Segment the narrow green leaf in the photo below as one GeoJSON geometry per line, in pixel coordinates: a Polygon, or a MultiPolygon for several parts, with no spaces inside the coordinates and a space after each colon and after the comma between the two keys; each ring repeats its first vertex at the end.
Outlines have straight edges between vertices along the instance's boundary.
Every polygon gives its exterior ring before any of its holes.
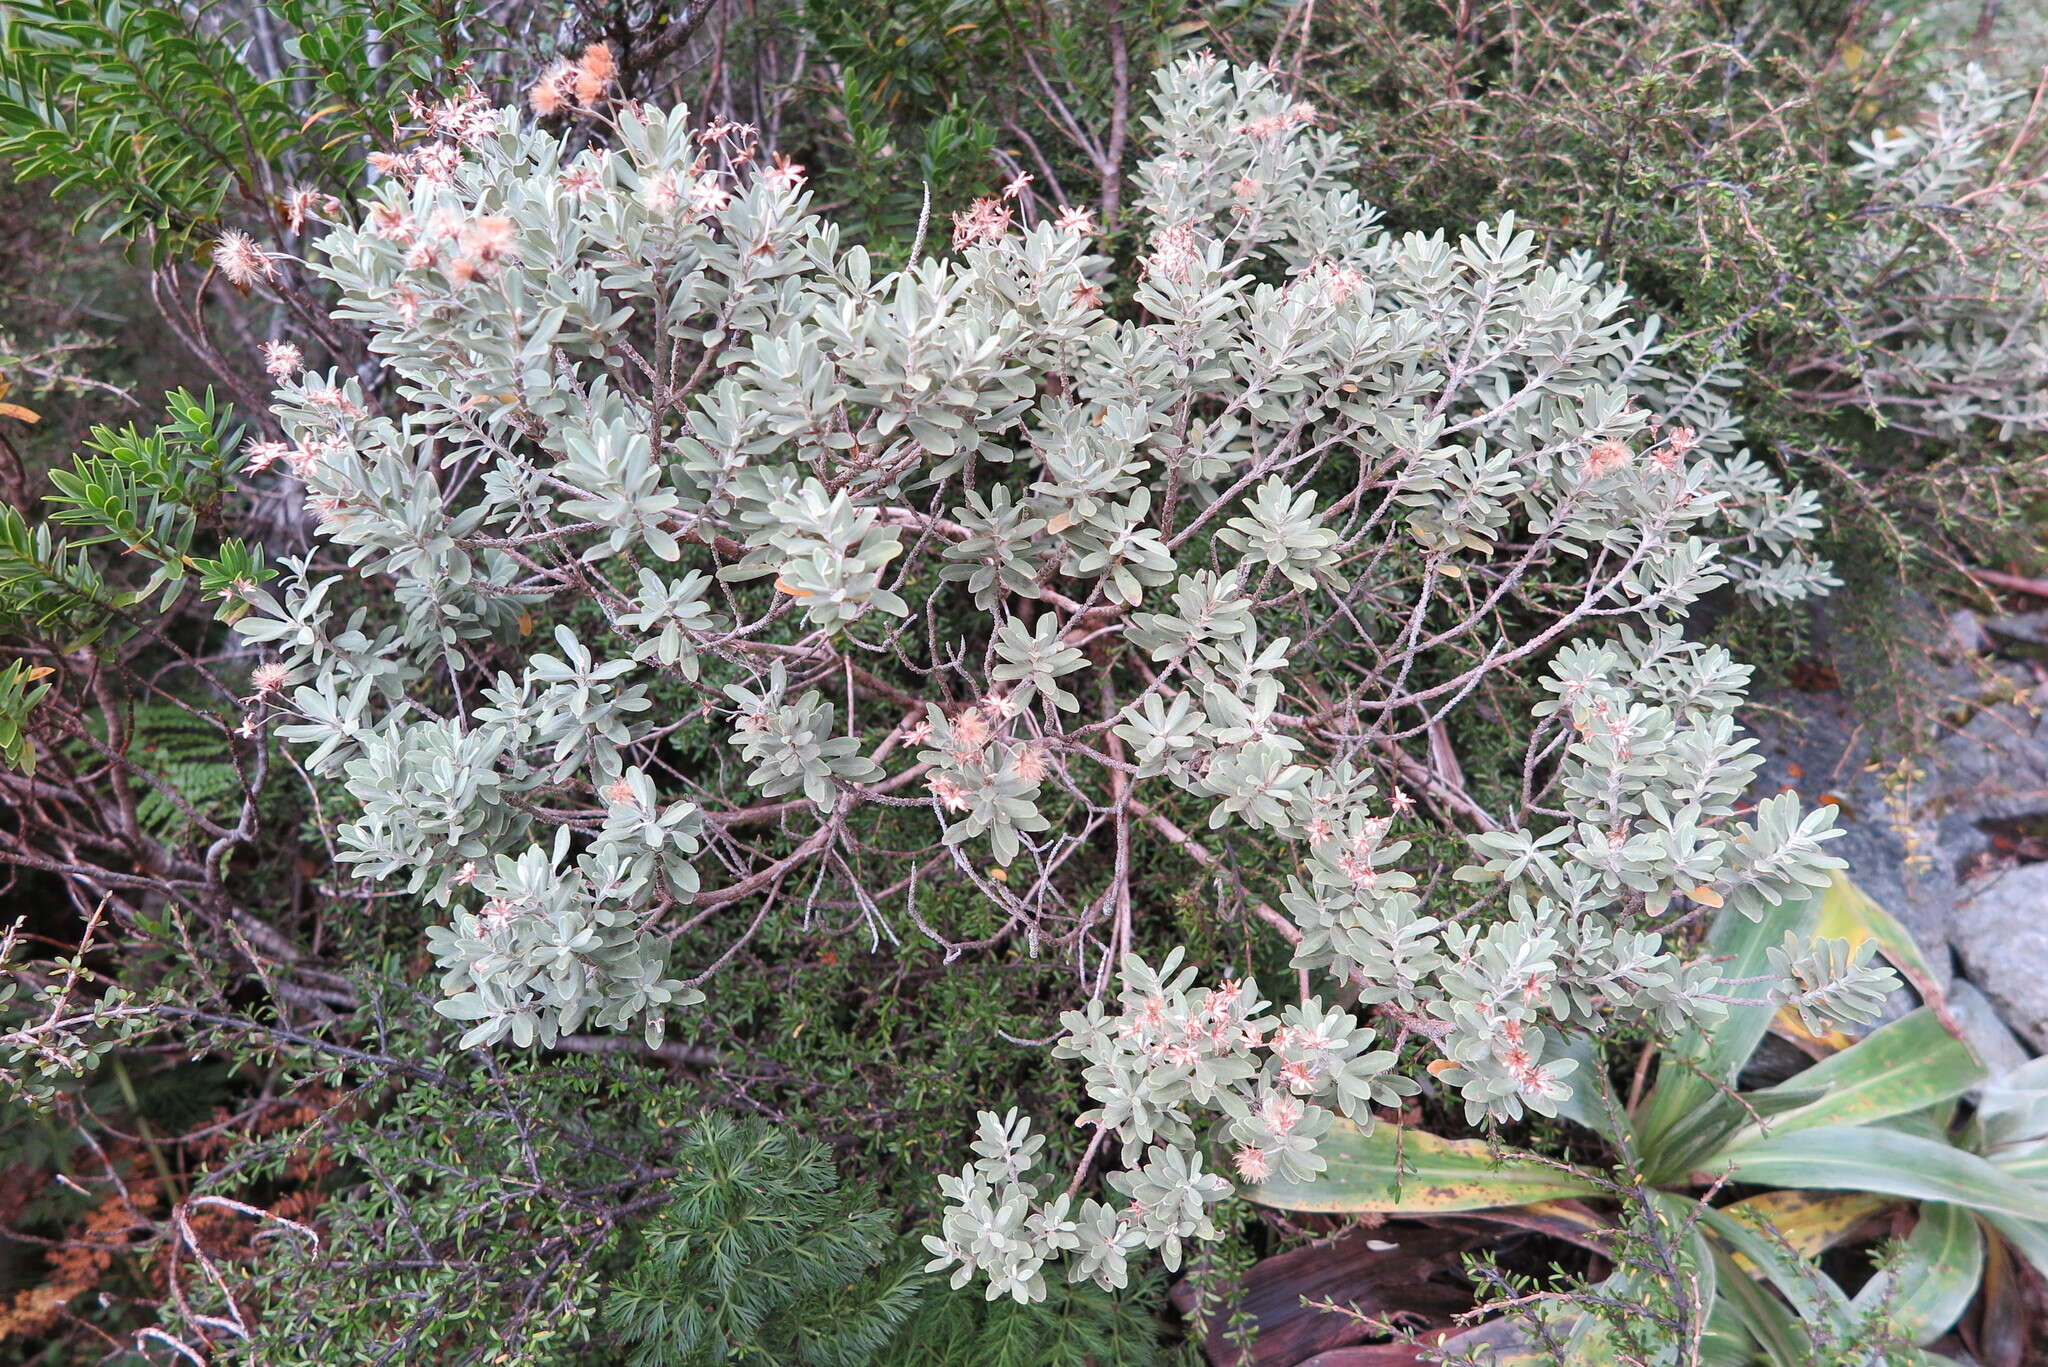
{"type": "Polygon", "coordinates": [[[1317,1147],[1328,1169],[1305,1183],[1277,1179],[1244,1192],[1251,1201],[1280,1209],[1334,1213],[1383,1212],[1446,1212],[1516,1205],[1599,1193],[1594,1183],[1547,1163],[1509,1156],[1496,1159],[1494,1150],[1480,1140],[1451,1141],[1420,1130],[1378,1124],[1367,1134],[1350,1121],[1339,1119],[1317,1147]]]}
{"type": "Polygon", "coordinates": [[[1856,1125],[1924,1109],[1961,1095],[1987,1075],[1964,1043],[1949,1033],[1933,1011],[1924,1007],[1881,1028],[1849,1048],[1824,1059],[1781,1086],[1760,1093],[1752,1100],[1826,1090],[1821,1097],[1765,1120],[1761,1128],[1753,1121],[1728,1142],[1738,1145],[1762,1133],[1777,1136],[1826,1125],[1856,1125]]]}
{"type": "MultiPolygon", "coordinates": [[[[1706,1032],[1694,1027],[1668,1048],[1693,1062],[1690,1069],[1668,1057],[1660,1062],[1657,1081],[1636,1120],[1638,1146],[1652,1181],[1668,1181],[1684,1171],[1683,1160],[1669,1170],[1683,1137],[1687,1148],[1697,1147],[1703,1133],[1729,1123],[1728,1115],[1741,1116],[1740,1107],[1714,1084],[1731,1085],[1766,1031],[1776,1008],[1765,1003],[1729,1006],[1727,1018],[1706,1032]]],[[[1781,945],[1788,931],[1809,935],[1819,916],[1819,895],[1767,907],[1755,922],[1731,907],[1720,912],[1705,951],[1723,960],[1723,977],[1734,979],[1762,977],[1767,971],[1769,949],[1781,945]]]]}
{"type": "Polygon", "coordinates": [[[1847,1127],[1834,1126],[1758,1138],[1721,1150],[1703,1163],[1703,1171],[1740,1181],[1782,1187],[1865,1191],[1924,1200],[1953,1202],[1979,1211],[2026,1220],[2048,1220],[2048,1195],[2016,1182],[1983,1159],[1944,1143],[1875,1126],[1847,1127]]]}
{"type": "Polygon", "coordinates": [[[1895,1268],[1877,1273],[1854,1298],[1853,1307],[1866,1314],[1882,1311],[1916,1346],[1927,1346],[1955,1324],[1977,1292],[1985,1261],[1984,1233],[1976,1217],[1958,1206],[1932,1202],[1922,1205],[1919,1220],[1906,1242],[1903,1257],[1895,1268]]]}

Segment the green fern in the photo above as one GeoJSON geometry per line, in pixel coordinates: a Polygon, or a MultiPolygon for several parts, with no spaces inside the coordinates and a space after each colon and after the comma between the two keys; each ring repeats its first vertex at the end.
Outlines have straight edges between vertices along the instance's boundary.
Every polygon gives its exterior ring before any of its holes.
{"type": "MultiPolygon", "coordinates": [[[[241,795],[241,777],[231,760],[223,723],[210,714],[194,714],[169,702],[137,705],[130,724],[129,759],[178,795],[186,806],[209,819],[232,819],[241,795]]],[[[142,778],[136,778],[136,818],[146,832],[160,841],[173,841],[185,834],[191,822],[183,809],[160,788],[142,778]]]]}
{"type": "Polygon", "coordinates": [[[1049,1281],[1044,1302],[1021,1304],[1007,1298],[989,1302],[973,1292],[934,1288],[872,1367],[949,1367],[970,1362],[978,1367],[1152,1367],[1165,1361],[1153,1307],[1163,1300],[1164,1283],[1156,1272],[1115,1296],[1091,1286],[1049,1281]]]}
{"type": "Polygon", "coordinates": [[[910,1262],[890,1257],[896,1242],[889,1219],[868,1193],[842,1190],[827,1150],[815,1142],[762,1123],[712,1115],[693,1123],[674,1160],[680,1169],[664,1206],[643,1228],[638,1259],[604,1303],[605,1324],[630,1348],[633,1367],[680,1367],[750,1361],[811,1367],[866,1367],[889,1342],[918,1299],[921,1279],[910,1262]]]}

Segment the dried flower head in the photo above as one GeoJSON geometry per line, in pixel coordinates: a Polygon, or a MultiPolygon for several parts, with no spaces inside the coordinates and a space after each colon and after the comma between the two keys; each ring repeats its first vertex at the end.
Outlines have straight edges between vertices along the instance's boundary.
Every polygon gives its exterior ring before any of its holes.
{"type": "Polygon", "coordinates": [[[1609,439],[1594,443],[1587,451],[1583,466],[1585,476],[1589,479],[1597,479],[1624,467],[1633,461],[1633,452],[1625,443],[1618,440],[1609,439]]]}
{"type": "Polygon", "coordinates": [[[214,261],[223,274],[234,284],[246,288],[276,277],[275,263],[260,249],[247,232],[231,228],[217,239],[214,249],[214,261]]]}
{"type": "Polygon", "coordinates": [[[572,103],[576,79],[575,68],[566,60],[557,60],[544,70],[528,92],[528,107],[537,118],[551,118],[572,103]]]}
{"type": "Polygon", "coordinates": [[[1194,266],[1200,259],[1200,249],[1197,244],[1195,223],[1188,221],[1165,228],[1154,234],[1151,253],[1143,260],[1142,269],[1147,278],[1161,279],[1184,284],[1190,280],[1194,266]]]}
{"type": "Polygon", "coordinates": [[[303,369],[303,355],[299,347],[288,342],[273,340],[261,344],[265,372],[274,378],[282,379],[291,378],[303,369]]]}
{"type": "Polygon", "coordinates": [[[578,104],[585,107],[594,106],[610,87],[617,76],[617,64],[609,45],[602,43],[594,43],[587,46],[573,67],[572,92],[578,104]]]}

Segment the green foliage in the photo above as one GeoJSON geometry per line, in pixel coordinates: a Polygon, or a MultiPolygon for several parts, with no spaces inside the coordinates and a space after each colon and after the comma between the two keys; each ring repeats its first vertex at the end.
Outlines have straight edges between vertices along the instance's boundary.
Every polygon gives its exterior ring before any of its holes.
{"type": "Polygon", "coordinates": [[[629,1346],[632,1367],[681,1367],[760,1360],[814,1367],[865,1367],[894,1335],[918,1299],[921,1282],[894,1252],[890,1218],[865,1191],[843,1187],[824,1147],[763,1123],[708,1116],[694,1123],[673,1152],[675,1175],[662,1186],[663,1206],[639,1230],[630,1268],[612,1283],[604,1302],[604,1323],[629,1346]]]}
{"type": "Polygon", "coordinates": [[[36,748],[27,731],[29,713],[48,693],[50,685],[40,681],[52,671],[46,666],[33,666],[21,661],[13,661],[0,670],[0,760],[25,774],[33,775],[36,765],[36,748]]]}
{"type": "MultiPolygon", "coordinates": [[[[1977,1293],[1988,1239],[2000,1239],[2037,1267],[2048,1267],[2048,1191],[2027,1164],[2044,1141],[2043,1072],[2027,1068],[1984,1095],[1975,1124],[1955,1125],[1957,1098],[1985,1081],[1984,1067],[1930,1006],[1896,1019],[1775,1087],[1738,1093],[1740,1074],[1779,1006],[1760,999],[1736,1003],[1717,1029],[1681,1031],[1664,1049],[1655,1084],[1627,1114],[1605,1087],[1565,1111],[1612,1158],[1612,1167],[1514,1155],[1479,1141],[1450,1141],[1422,1131],[1344,1129],[1323,1146],[1329,1170],[1308,1180],[1282,1175],[1250,1193],[1252,1200],[1303,1211],[1418,1213],[1482,1209],[1566,1198],[1616,1201],[1617,1270],[1589,1297],[1566,1288],[1533,1295],[1554,1356],[1568,1363],[1600,1351],[1666,1352],[1701,1328],[1731,1353],[1792,1367],[1853,1344],[1903,1354],[1947,1334],[1977,1293]],[[1917,1209],[1913,1236],[1854,1299],[1810,1262],[1874,1211],[1896,1200],[1917,1209]],[[1740,1191],[1775,1188],[1722,1206],[1710,1203],[1724,1185],[1740,1191]],[[1837,1191],[1858,1199],[1829,1202],[1820,1195],[1837,1191]]],[[[1816,922],[1858,918],[1862,955],[1879,946],[1922,982],[1926,965],[1883,915],[1861,915],[1861,895],[1839,882],[1825,894],[1776,907],[1755,921],[1724,911],[1710,944],[1737,968],[1780,956],[1779,936],[1809,939],[1816,922]]]]}
{"type": "Polygon", "coordinates": [[[1586,0],[1532,6],[1407,0],[1355,0],[1316,12],[1323,41],[1304,45],[1308,73],[1358,139],[1393,222],[1406,226],[1513,211],[1558,243],[1596,252],[1668,317],[1682,356],[1740,391],[1734,398],[1775,458],[1833,474],[1849,497],[1832,499],[1831,525],[1860,552],[1944,564],[2034,552],[2022,515],[2044,474],[2038,370],[2040,197],[2038,113],[1930,42],[1937,30],[1969,32],[1978,9],[1913,4],[1885,12],[1843,3],[1625,6],[1586,0]]]}
{"type": "Polygon", "coordinates": [[[11,5],[0,19],[0,153],[22,177],[48,177],[56,194],[77,197],[81,227],[92,225],[103,237],[146,243],[158,258],[191,250],[236,213],[268,226],[281,218],[286,188],[343,189],[365,147],[386,134],[411,84],[433,85],[466,27],[467,6],[435,0],[381,0],[368,4],[283,0],[269,4],[264,25],[227,6],[179,6],[152,0],[35,0],[11,5]]]}
{"type": "Polygon", "coordinates": [[[82,218],[99,223],[104,234],[138,240],[153,234],[165,249],[188,244],[215,221],[232,193],[255,202],[263,196],[256,178],[298,140],[298,120],[281,90],[252,72],[196,9],[134,0],[51,0],[47,3],[10,5],[0,32],[0,151],[26,175],[50,177],[58,193],[79,191],[89,196],[82,218]]]}
{"type": "Polygon", "coordinates": [[[243,777],[226,738],[232,727],[220,717],[173,703],[151,702],[136,706],[129,728],[129,757],[155,781],[136,781],[136,819],[151,836],[174,842],[184,834],[192,814],[215,819],[231,818],[242,793],[243,777]]]}
{"type": "Polygon", "coordinates": [[[873,1360],[873,1367],[951,1367],[971,1363],[978,1367],[1154,1367],[1163,1361],[1155,1310],[1164,1301],[1165,1279],[1150,1272],[1114,1296],[1090,1285],[1053,1287],[1045,1301],[1021,1304],[1007,1298],[991,1302],[969,1292],[949,1293],[934,1286],[889,1346],[873,1360]]]}
{"type": "MultiPolygon", "coordinates": [[[[403,1023],[423,1013],[400,992],[377,1002],[398,1028],[385,1042],[407,1054],[403,1066],[357,1076],[354,1093],[336,1098],[314,1128],[241,1142],[212,1181],[232,1196],[244,1182],[287,1182],[316,1158],[327,1190],[316,1202],[320,1239],[279,1228],[235,1295],[250,1310],[251,1336],[227,1342],[228,1360],[269,1367],[306,1367],[426,1359],[452,1366],[566,1367],[587,1362],[606,1286],[617,1271],[633,1197],[657,1191],[664,1168],[659,1076],[618,1060],[551,1058],[535,1066],[481,1068],[403,1023]]],[[[328,1060],[294,1050],[294,1061],[317,1079],[328,1060]]],[[[178,1314],[166,1314],[166,1327],[181,1338],[193,1331],[178,1314]]]]}
{"type": "Polygon", "coordinates": [[[252,586],[274,576],[257,551],[230,537],[209,548],[207,528],[217,524],[218,504],[229,488],[228,465],[242,438],[232,412],[209,391],[202,400],[181,389],[168,397],[163,424],[145,433],[134,427],[93,429],[86,454],[76,457],[70,470],[52,470],[47,518],[32,523],[18,508],[0,506],[0,634],[54,638],[68,651],[112,635],[117,640],[141,629],[145,621],[131,610],[151,604],[163,614],[192,586],[221,599],[223,617],[243,608],[236,581],[252,586]],[[83,535],[61,538],[56,527],[83,528],[83,535]],[[88,553],[105,545],[119,548],[115,557],[88,553]],[[130,571],[145,564],[151,572],[138,583],[130,571]]]}

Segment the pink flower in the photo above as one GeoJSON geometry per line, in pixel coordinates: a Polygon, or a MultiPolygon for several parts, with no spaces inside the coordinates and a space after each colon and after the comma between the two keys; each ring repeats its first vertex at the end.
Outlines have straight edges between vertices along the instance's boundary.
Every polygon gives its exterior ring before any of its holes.
{"type": "Polygon", "coordinates": [[[294,188],[287,191],[281,202],[285,210],[288,229],[295,234],[301,232],[308,217],[330,216],[339,210],[339,203],[333,196],[305,188],[294,188]]]}
{"type": "Polygon", "coordinates": [[[452,144],[441,143],[429,145],[420,149],[412,155],[412,164],[416,174],[431,183],[444,184],[451,180],[462,159],[460,150],[452,144]]]}
{"type": "Polygon", "coordinates": [[[1070,232],[1085,236],[1093,234],[1096,230],[1092,212],[1086,208],[1070,206],[1061,206],[1054,221],[1054,227],[1061,231],[1070,232]]]}
{"type": "Polygon", "coordinates": [[[1310,278],[1320,285],[1332,303],[1341,305],[1366,284],[1364,275],[1354,267],[1324,262],[1318,265],[1311,274],[1310,278]]]}
{"type": "Polygon", "coordinates": [[[268,440],[251,443],[245,450],[245,468],[252,473],[259,473],[268,469],[279,460],[286,457],[290,449],[281,441],[268,440]]]}
{"type": "Polygon", "coordinates": [[[457,885],[467,886],[473,883],[478,875],[478,868],[474,861],[466,861],[454,876],[453,880],[457,885]]]}
{"type": "Polygon", "coordinates": [[[599,167],[588,160],[581,160],[561,173],[557,181],[565,194],[574,200],[581,201],[601,187],[602,177],[599,167]]]}
{"type": "Polygon", "coordinates": [[[267,694],[275,692],[284,684],[288,671],[284,663],[272,661],[259,665],[251,672],[251,682],[259,694],[267,694]]]}
{"type": "Polygon", "coordinates": [[[1255,1145],[1247,1145],[1238,1149],[1233,1156],[1233,1164],[1241,1180],[1250,1183],[1262,1183],[1270,1176],[1272,1170],[1269,1157],[1263,1149],[1255,1145]]]}
{"type": "Polygon", "coordinates": [[[1190,281],[1193,268],[1200,259],[1200,252],[1196,242],[1194,222],[1190,221],[1159,231],[1153,238],[1151,254],[1142,262],[1143,273],[1149,278],[1160,278],[1179,283],[1190,281]]]}
{"type": "Polygon", "coordinates": [[[1013,200],[1019,198],[1034,181],[1036,177],[1028,173],[1020,173],[1003,187],[1002,198],[1013,200]]]}
{"type": "Polygon", "coordinates": [[[262,345],[265,372],[274,378],[286,379],[301,371],[303,364],[303,356],[300,348],[291,343],[273,340],[262,345]]]}
{"type": "Polygon", "coordinates": [[[652,212],[665,215],[670,212],[682,201],[683,195],[678,179],[673,172],[663,171],[643,181],[640,193],[641,202],[652,212]]]}
{"type": "Polygon", "coordinates": [[[234,284],[246,288],[264,280],[275,278],[276,272],[274,264],[245,231],[231,229],[221,235],[214,246],[214,261],[221,271],[234,284]]]}
{"type": "Polygon", "coordinates": [[[955,212],[953,216],[954,227],[952,244],[955,251],[978,245],[991,245],[1004,237],[1012,220],[1011,209],[1000,199],[985,198],[974,201],[969,210],[955,212]]]}
{"type": "Polygon", "coordinates": [[[1017,776],[1026,782],[1039,782],[1048,770],[1047,756],[1038,746],[1026,745],[1014,752],[1013,769],[1017,776]]]}
{"type": "Polygon", "coordinates": [[[696,177],[692,182],[688,194],[689,204],[695,213],[707,216],[721,212],[728,207],[731,197],[713,173],[696,177]]]}
{"type": "Polygon", "coordinates": [[[1553,1102],[1561,1101],[1570,1095],[1570,1085],[1549,1067],[1538,1067],[1517,1078],[1519,1088],[1523,1095],[1529,1099],[1553,1102]]]}
{"type": "Polygon", "coordinates": [[[1261,1098],[1258,1115],[1261,1121],[1276,1135],[1283,1137],[1292,1132],[1304,1118],[1305,1108],[1300,1101],[1280,1093],[1270,1092],[1261,1098]]]}
{"type": "Polygon", "coordinates": [[[380,202],[372,206],[368,226],[373,236],[403,244],[409,244],[416,234],[417,228],[411,213],[399,204],[380,202]]]}
{"type": "Polygon", "coordinates": [[[1355,887],[1368,890],[1376,886],[1379,876],[1369,857],[1364,857],[1352,850],[1338,856],[1335,862],[1338,868],[1355,887]]]}
{"type": "Polygon", "coordinates": [[[804,166],[793,162],[786,154],[778,153],[770,169],[762,174],[762,178],[780,191],[793,192],[802,186],[806,179],[804,166]]]}
{"type": "Polygon", "coordinates": [[[966,810],[969,804],[969,791],[951,778],[942,775],[928,780],[926,787],[947,811],[957,812],[966,810]]]}
{"type": "Polygon", "coordinates": [[[1164,1027],[1166,1016],[1166,1003],[1162,997],[1156,994],[1152,994],[1143,999],[1134,1018],[1140,1027],[1148,1031],[1156,1031],[1164,1027]]]}
{"type": "Polygon", "coordinates": [[[1587,451],[1583,468],[1587,479],[1597,479],[1629,464],[1633,458],[1633,454],[1627,445],[1621,441],[1609,439],[1595,443],[1587,451]]]}
{"type": "Polygon", "coordinates": [[[616,805],[636,805],[638,799],[633,785],[622,776],[605,786],[604,795],[609,802],[616,805]]]}
{"type": "Polygon", "coordinates": [[[1225,1018],[1233,1012],[1242,998],[1245,988],[1245,981],[1233,979],[1224,981],[1220,986],[1205,993],[1202,1011],[1213,1018],[1225,1018]]]}
{"type": "Polygon", "coordinates": [[[968,707],[953,722],[954,739],[962,746],[970,750],[978,749],[989,739],[992,729],[987,719],[977,707],[968,707]]]}
{"type": "Polygon", "coordinates": [[[1256,117],[1240,128],[1238,132],[1256,141],[1268,141],[1278,137],[1292,127],[1293,123],[1285,113],[1275,113],[1256,117]]]}
{"type": "Polygon", "coordinates": [[[1700,445],[1696,430],[1688,426],[1676,426],[1671,431],[1665,444],[1653,451],[1652,457],[1659,465],[1668,470],[1676,470],[1683,462],[1684,458],[1700,445]]]}
{"type": "Polygon", "coordinates": [[[592,43],[586,47],[572,69],[571,87],[578,104],[587,107],[594,105],[614,81],[617,73],[617,63],[608,44],[592,43]]]}
{"type": "Polygon", "coordinates": [[[466,254],[481,264],[487,265],[497,260],[509,250],[514,236],[514,228],[510,219],[504,216],[492,215],[477,218],[467,225],[461,235],[461,244],[466,254]]]}
{"type": "Polygon", "coordinates": [[[1279,1079],[1291,1088],[1306,1093],[1315,1090],[1320,1069],[1313,1060],[1293,1060],[1283,1064],[1279,1072],[1279,1079]]]}

